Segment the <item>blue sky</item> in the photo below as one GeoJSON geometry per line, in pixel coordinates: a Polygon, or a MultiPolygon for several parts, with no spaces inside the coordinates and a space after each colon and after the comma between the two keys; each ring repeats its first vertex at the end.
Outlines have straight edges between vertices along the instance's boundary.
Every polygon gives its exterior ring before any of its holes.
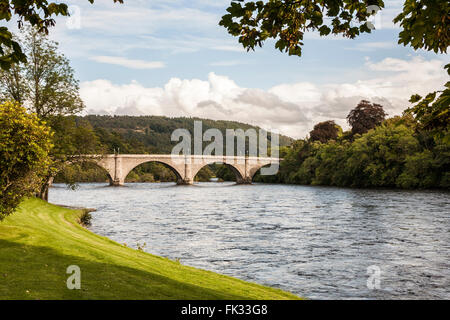
{"type": "Polygon", "coordinates": [[[442,67],[449,57],[397,45],[399,29],[392,24],[393,17],[400,12],[403,1],[385,1],[386,7],[375,19],[377,30],[353,40],[333,36],[322,38],[314,33],[306,34],[302,58],[289,56],[274,49],[273,42],[268,42],[254,52],[247,52],[218,23],[230,1],[226,0],[125,0],[125,4],[113,4],[113,0],[97,0],[93,6],[86,0],[71,1],[72,18],[57,18],[57,26],[52,31],[52,38],[58,41],[61,49],[69,58],[81,83],[81,93],[89,113],[126,114],[151,114],[173,116],[198,116],[207,118],[237,120],[258,125],[297,137],[304,137],[317,121],[332,119],[345,126],[345,117],[362,97],[383,104],[390,115],[399,114],[408,106],[407,100],[411,94],[434,90],[447,80],[442,67]]]}

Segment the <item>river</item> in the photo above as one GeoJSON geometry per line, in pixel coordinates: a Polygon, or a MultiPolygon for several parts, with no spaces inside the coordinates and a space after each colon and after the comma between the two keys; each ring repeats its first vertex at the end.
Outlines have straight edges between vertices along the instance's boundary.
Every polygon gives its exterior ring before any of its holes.
{"type": "Polygon", "coordinates": [[[450,193],[441,191],[363,190],[342,188],[263,184],[245,185],[211,182],[187,186],[177,186],[172,183],[153,183],[131,184],[119,188],[109,187],[104,184],[81,184],[76,191],[68,190],[65,185],[56,184],[50,189],[49,198],[51,203],[96,208],[89,230],[131,247],[144,246],[146,252],[178,260],[183,264],[209,270],[265,285],[281,288],[307,298],[322,299],[450,299],[450,193]]]}

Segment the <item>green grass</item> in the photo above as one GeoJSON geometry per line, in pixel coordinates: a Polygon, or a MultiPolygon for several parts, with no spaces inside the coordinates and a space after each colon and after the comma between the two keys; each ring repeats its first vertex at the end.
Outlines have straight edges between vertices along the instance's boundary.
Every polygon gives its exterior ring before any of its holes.
{"type": "Polygon", "coordinates": [[[276,289],[270,288],[214,273],[186,266],[174,261],[129,248],[87,230],[78,224],[82,211],[63,208],[49,204],[37,199],[30,199],[22,203],[18,211],[0,223],[0,299],[269,299],[299,299],[295,295],[276,289]],[[69,265],[78,265],[81,269],[81,290],[68,290],[66,284],[67,277],[66,270],[69,265]]]}

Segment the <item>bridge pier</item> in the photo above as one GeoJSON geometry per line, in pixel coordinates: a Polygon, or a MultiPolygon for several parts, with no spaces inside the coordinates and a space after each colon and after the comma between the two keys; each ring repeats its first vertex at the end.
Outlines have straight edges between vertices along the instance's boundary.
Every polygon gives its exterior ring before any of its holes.
{"type": "Polygon", "coordinates": [[[118,187],[123,186],[124,186],[125,182],[126,181],[118,180],[114,180],[110,179],[110,186],[118,187]]]}
{"type": "Polygon", "coordinates": [[[193,179],[178,179],[177,181],[177,185],[193,185],[194,183],[193,179]]]}
{"type": "Polygon", "coordinates": [[[252,178],[250,177],[246,177],[242,178],[238,177],[236,180],[236,184],[247,185],[251,185],[252,183],[252,178]]]}

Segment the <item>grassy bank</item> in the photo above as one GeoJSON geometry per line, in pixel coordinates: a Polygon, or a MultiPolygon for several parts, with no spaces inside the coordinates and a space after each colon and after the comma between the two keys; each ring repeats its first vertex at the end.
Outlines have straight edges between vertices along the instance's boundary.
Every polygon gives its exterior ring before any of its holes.
{"type": "Polygon", "coordinates": [[[294,295],[276,289],[265,287],[215,273],[188,267],[176,262],[126,247],[91,232],[80,226],[78,222],[82,212],[51,205],[37,199],[31,199],[24,202],[17,212],[0,223],[0,299],[297,299],[294,295]],[[67,277],[66,270],[69,265],[78,265],[81,270],[81,290],[68,290],[66,284],[67,277]]]}

